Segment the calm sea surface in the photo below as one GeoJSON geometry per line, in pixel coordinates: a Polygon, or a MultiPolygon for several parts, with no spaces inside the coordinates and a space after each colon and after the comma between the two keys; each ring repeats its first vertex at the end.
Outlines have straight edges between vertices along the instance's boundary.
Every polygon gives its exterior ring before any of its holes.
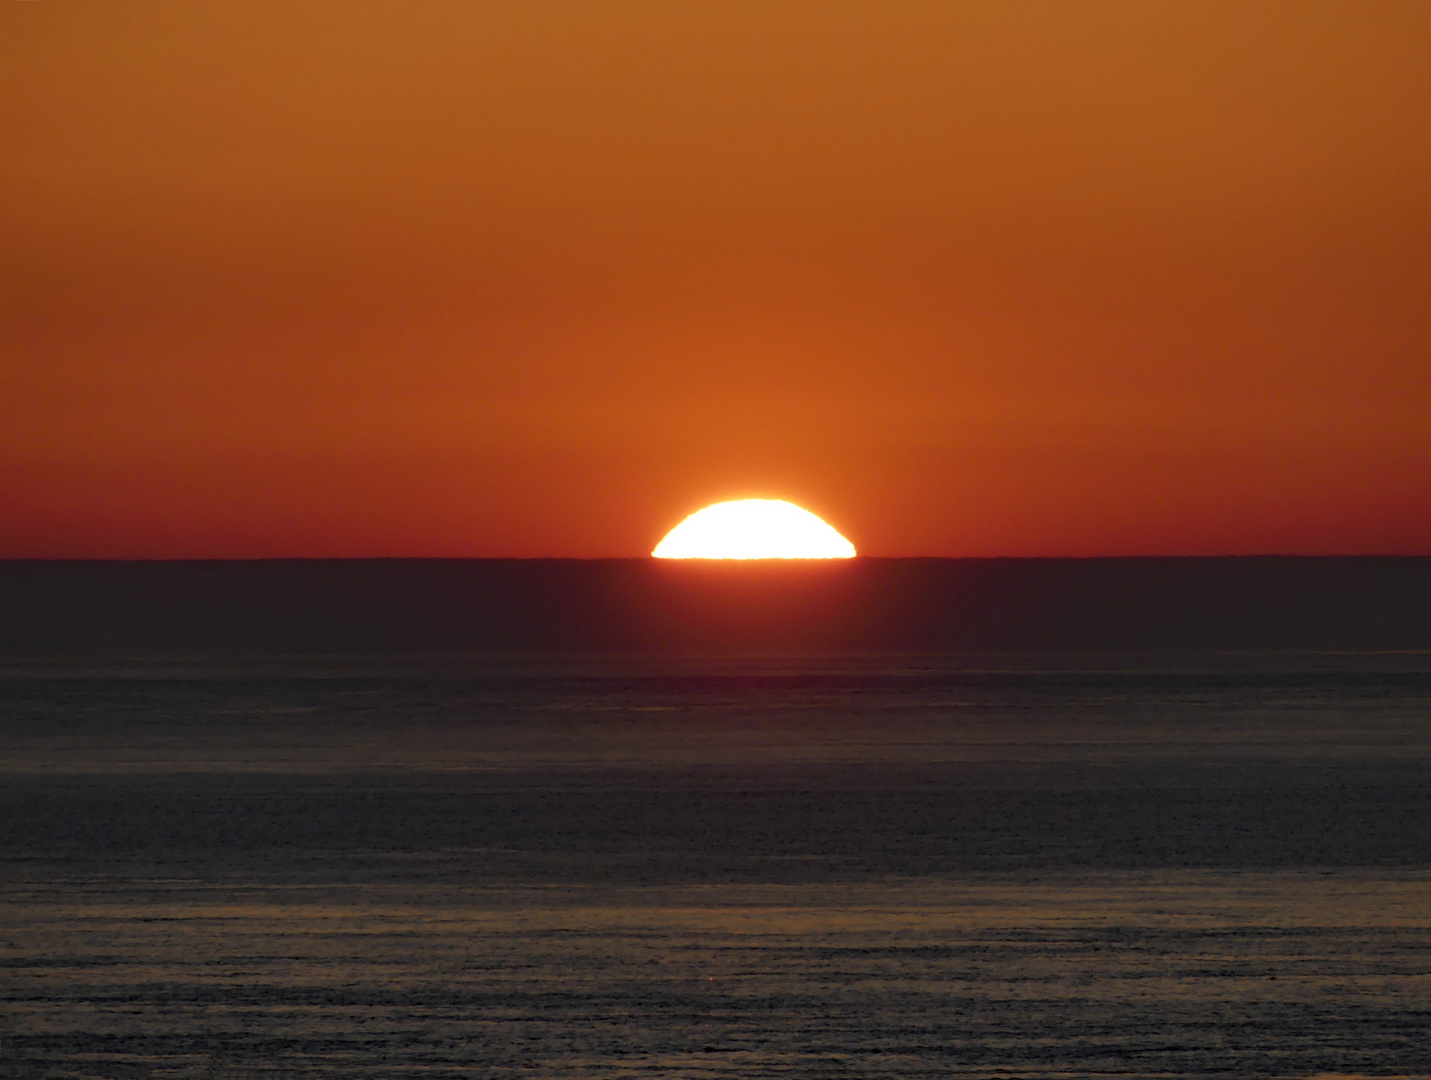
{"type": "Polygon", "coordinates": [[[0,661],[0,1077],[1034,1077],[1431,1076],[1431,655],[1004,656],[728,660],[486,658],[0,661]]]}

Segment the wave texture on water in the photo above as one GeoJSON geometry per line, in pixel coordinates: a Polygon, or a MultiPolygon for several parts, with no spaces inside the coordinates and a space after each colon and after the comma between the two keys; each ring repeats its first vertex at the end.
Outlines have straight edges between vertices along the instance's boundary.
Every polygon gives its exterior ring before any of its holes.
{"type": "Polygon", "coordinates": [[[1431,1074],[1431,663],[1420,654],[689,660],[466,658],[15,662],[2,666],[0,1063],[13,1077],[375,1077],[1270,1076],[1431,1074]]]}

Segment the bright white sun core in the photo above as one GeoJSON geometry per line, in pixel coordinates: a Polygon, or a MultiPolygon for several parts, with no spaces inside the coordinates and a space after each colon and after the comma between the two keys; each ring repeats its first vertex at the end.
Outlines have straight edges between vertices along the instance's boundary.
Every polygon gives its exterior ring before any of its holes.
{"type": "Polygon", "coordinates": [[[853,545],[819,517],[791,503],[781,500],[747,499],[713,504],[691,515],[669,532],[651,554],[658,558],[687,559],[822,559],[855,557],[853,545]]]}

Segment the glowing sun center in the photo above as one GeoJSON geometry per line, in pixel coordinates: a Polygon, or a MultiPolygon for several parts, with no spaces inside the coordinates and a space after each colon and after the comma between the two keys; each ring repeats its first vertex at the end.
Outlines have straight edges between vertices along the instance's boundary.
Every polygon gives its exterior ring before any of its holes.
{"type": "Polygon", "coordinates": [[[819,517],[791,503],[781,500],[748,499],[714,504],[691,515],[669,532],[652,553],[656,558],[755,559],[775,558],[798,559],[849,558],[856,555],[853,545],[819,517]]]}

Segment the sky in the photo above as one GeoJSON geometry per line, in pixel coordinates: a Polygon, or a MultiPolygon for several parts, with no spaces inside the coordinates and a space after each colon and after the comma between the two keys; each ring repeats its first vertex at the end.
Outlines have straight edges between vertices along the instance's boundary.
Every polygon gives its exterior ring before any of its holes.
{"type": "Polygon", "coordinates": [[[1431,553],[1431,0],[652,1],[38,0],[0,6],[0,557],[642,556],[687,513],[724,498],[785,498],[823,516],[868,556],[1021,556],[1431,553]]]}

